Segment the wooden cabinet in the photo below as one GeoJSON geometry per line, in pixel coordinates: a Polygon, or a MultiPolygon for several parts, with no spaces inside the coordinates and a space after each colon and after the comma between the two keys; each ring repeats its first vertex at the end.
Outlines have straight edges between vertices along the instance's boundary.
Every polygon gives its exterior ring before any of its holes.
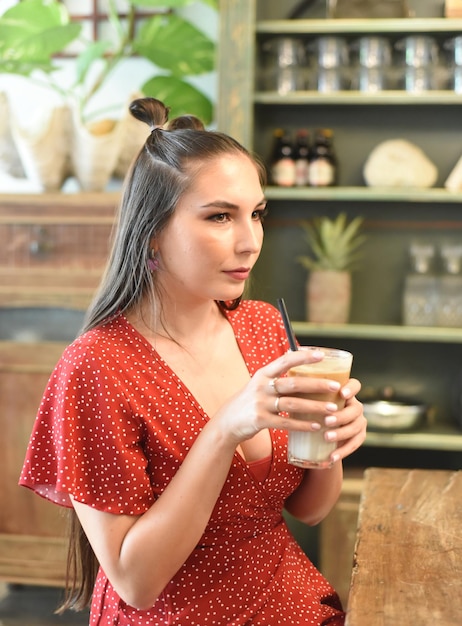
{"type": "MultiPolygon", "coordinates": [[[[11,307],[40,307],[49,310],[85,309],[100,278],[107,254],[117,199],[115,195],[80,194],[73,196],[44,194],[39,196],[0,196],[0,306],[3,312],[11,307]]],[[[66,560],[66,516],[64,510],[40,498],[26,489],[18,487],[18,481],[32,427],[41,397],[50,374],[66,345],[60,341],[40,341],[40,319],[36,319],[37,327],[31,329],[34,340],[23,334],[16,341],[5,338],[7,320],[2,317],[0,331],[0,452],[3,473],[0,485],[0,578],[9,582],[63,585],[66,560]]],[[[69,343],[73,337],[69,330],[69,343]]]]}
{"type": "Polygon", "coordinates": [[[66,558],[64,535],[65,529],[65,517],[62,510],[26,489],[18,487],[18,481],[25,453],[40,399],[49,376],[65,345],[51,342],[26,344],[0,341],[0,420],[2,435],[0,441],[3,475],[0,484],[0,578],[11,582],[59,585],[63,583],[66,558]]]}
{"type": "MultiPolygon", "coordinates": [[[[281,19],[281,15],[290,9],[275,2],[238,0],[223,0],[221,7],[218,122],[220,130],[230,133],[265,159],[270,152],[273,128],[281,126],[293,131],[298,127],[331,126],[334,131],[341,174],[339,186],[330,189],[267,187],[270,213],[265,225],[265,242],[255,273],[253,295],[274,302],[281,296],[285,298],[297,334],[303,343],[335,343],[351,348],[355,356],[353,370],[367,387],[378,389],[392,385],[400,395],[417,397],[431,406],[428,431],[399,436],[370,435],[369,445],[398,446],[462,451],[462,434],[457,422],[457,395],[462,368],[459,346],[462,342],[462,328],[402,327],[401,307],[404,277],[408,267],[409,244],[416,239],[430,241],[437,247],[444,242],[461,242],[462,226],[459,210],[462,194],[448,192],[442,184],[462,152],[462,95],[450,90],[409,93],[397,90],[365,94],[350,90],[337,92],[295,91],[284,94],[259,90],[259,49],[268,37],[293,35],[309,40],[322,34],[340,34],[352,38],[368,32],[398,38],[410,33],[430,34],[440,41],[462,33],[462,20],[438,18],[379,20],[281,19]],[[362,215],[365,219],[366,242],[362,267],[353,275],[353,304],[350,325],[317,325],[305,323],[305,271],[296,261],[297,256],[306,252],[299,220],[321,214],[334,215],[343,210],[350,216],[362,215]],[[372,147],[382,140],[399,135],[417,142],[439,167],[437,187],[429,189],[376,189],[366,187],[362,180],[362,167],[372,147]]],[[[425,2],[429,15],[435,15],[435,3],[425,2]]]]}
{"type": "MultiPolygon", "coordinates": [[[[410,3],[417,12],[417,19],[372,20],[286,19],[291,6],[269,0],[222,0],[219,66],[218,128],[232,135],[267,161],[270,154],[273,128],[282,127],[293,133],[299,128],[329,127],[333,129],[339,165],[339,186],[325,189],[268,187],[269,216],[265,222],[265,243],[255,271],[252,296],[276,303],[276,298],[284,297],[300,343],[338,346],[354,352],[353,374],[361,379],[363,387],[377,391],[389,385],[399,394],[416,398],[429,405],[429,417],[424,428],[415,433],[368,433],[365,446],[347,461],[350,468],[381,464],[458,469],[462,461],[462,433],[460,423],[460,382],[462,378],[462,328],[412,327],[402,325],[401,303],[410,243],[415,240],[430,242],[438,249],[443,243],[461,243],[462,221],[459,208],[462,192],[449,193],[443,184],[462,153],[462,95],[450,89],[410,93],[398,89],[366,94],[351,90],[327,93],[305,90],[281,93],[261,89],[260,49],[265,41],[281,35],[301,37],[306,43],[319,36],[329,34],[341,35],[350,41],[365,34],[380,34],[395,40],[410,34],[428,34],[439,42],[462,33],[462,20],[436,17],[441,6],[431,0],[410,3]],[[305,272],[295,259],[306,251],[298,221],[319,215],[335,216],[342,210],[351,218],[360,215],[365,218],[366,242],[362,267],[353,275],[353,302],[350,325],[318,325],[305,323],[305,272]],[[375,189],[364,186],[362,170],[370,150],[383,140],[400,137],[419,145],[439,169],[434,189],[375,189]]],[[[321,567],[344,591],[344,583],[336,579],[339,540],[334,543],[332,537],[343,537],[344,542],[350,541],[355,529],[357,495],[345,494],[321,530],[321,567]]]]}

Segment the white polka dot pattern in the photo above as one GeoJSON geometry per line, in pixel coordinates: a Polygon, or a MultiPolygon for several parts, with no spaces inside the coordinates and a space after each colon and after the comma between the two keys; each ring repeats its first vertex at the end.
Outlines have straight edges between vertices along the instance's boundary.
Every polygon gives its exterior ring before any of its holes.
{"type": "MultiPolygon", "coordinates": [[[[51,377],[40,407],[19,482],[58,504],[70,506],[69,495],[97,509],[120,514],[139,514],[145,512],[168,484],[208,418],[186,387],[122,315],[83,335],[67,348],[51,377]]],[[[95,587],[90,626],[142,626],[166,624],[199,626],[290,625],[343,625],[344,615],[334,590],[309,561],[290,534],[281,514],[284,501],[300,482],[303,471],[288,464],[286,458],[287,432],[272,431],[273,454],[269,475],[260,483],[243,459],[236,453],[227,479],[200,543],[149,611],[139,611],[125,604],[115,592],[101,570],[95,587]]],[[[288,347],[280,316],[275,308],[265,303],[246,301],[236,310],[227,314],[250,373],[284,353],[288,347]]]]}

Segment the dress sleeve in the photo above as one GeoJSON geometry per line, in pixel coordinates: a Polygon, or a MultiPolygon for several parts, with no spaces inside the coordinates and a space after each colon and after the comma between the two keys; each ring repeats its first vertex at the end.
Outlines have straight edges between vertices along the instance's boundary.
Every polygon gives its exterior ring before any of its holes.
{"type": "Polygon", "coordinates": [[[139,514],[145,512],[153,502],[153,494],[147,470],[147,462],[143,447],[143,423],[134,412],[125,393],[124,370],[118,363],[107,363],[107,354],[104,360],[95,347],[81,346],[76,342],[66,350],[51,376],[42,399],[29,444],[19,483],[30,488],[40,495],[63,506],[71,506],[69,494],[79,501],[104,511],[122,514],[139,514]]]}
{"type": "Polygon", "coordinates": [[[228,313],[228,318],[234,329],[235,334],[240,346],[250,373],[254,375],[258,369],[286,353],[289,349],[289,344],[280,313],[275,307],[268,303],[262,301],[244,300],[237,310],[228,313]]]}

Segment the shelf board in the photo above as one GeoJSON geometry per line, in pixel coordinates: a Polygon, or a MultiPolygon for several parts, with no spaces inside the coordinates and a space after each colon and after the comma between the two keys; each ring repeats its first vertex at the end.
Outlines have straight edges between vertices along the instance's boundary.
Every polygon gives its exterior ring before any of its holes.
{"type": "Polygon", "coordinates": [[[462,105],[462,94],[449,90],[434,90],[414,93],[401,90],[385,90],[378,92],[370,93],[352,90],[347,91],[324,92],[312,91],[294,91],[282,94],[276,91],[259,91],[254,93],[253,99],[255,104],[274,105],[314,105],[318,104],[331,105],[357,105],[361,106],[374,105],[404,105],[408,106],[423,105],[462,105]]]}
{"type": "Polygon", "coordinates": [[[462,200],[462,190],[457,192],[449,191],[444,188],[430,188],[426,189],[406,188],[347,187],[332,187],[322,188],[300,187],[282,187],[270,186],[265,189],[265,194],[268,200],[321,201],[348,201],[425,203],[460,204],[462,200]]]}
{"type": "Polygon", "coordinates": [[[454,427],[446,424],[440,424],[425,428],[419,431],[394,433],[388,432],[368,431],[364,445],[368,447],[379,447],[413,449],[442,450],[447,451],[462,451],[462,432],[454,427]]]}
{"type": "MultiPolygon", "coordinates": [[[[462,343],[462,329],[456,328],[428,327],[401,326],[395,325],[343,324],[316,324],[299,321],[294,321],[292,325],[295,333],[301,339],[311,339],[317,337],[332,337],[356,339],[388,340],[407,342],[452,343],[462,343]]],[[[306,340],[300,342],[307,344],[306,340]]]]}
{"type": "Polygon", "coordinates": [[[456,33],[462,30],[462,19],[450,18],[396,18],[394,19],[305,19],[283,20],[265,20],[256,22],[256,33],[261,34],[342,34],[401,33],[456,33]]]}

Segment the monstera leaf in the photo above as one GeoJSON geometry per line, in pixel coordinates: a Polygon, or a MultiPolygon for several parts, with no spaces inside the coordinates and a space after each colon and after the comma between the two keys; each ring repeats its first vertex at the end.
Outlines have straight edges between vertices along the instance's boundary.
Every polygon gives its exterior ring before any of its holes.
{"type": "Polygon", "coordinates": [[[56,69],[52,61],[52,55],[63,50],[78,37],[81,31],[81,25],[74,23],[70,23],[69,16],[63,4],[53,0],[45,3],[41,0],[24,0],[5,12],[0,18],[0,71],[28,75],[37,68],[45,72],[50,72],[56,69]]]}
{"type": "Polygon", "coordinates": [[[174,76],[159,75],[152,78],[142,86],[142,91],[148,96],[154,97],[168,104],[170,108],[169,118],[171,119],[183,114],[192,114],[197,116],[206,124],[210,123],[212,119],[213,109],[212,104],[208,98],[194,87],[188,83],[174,76]]]}
{"type": "Polygon", "coordinates": [[[215,47],[213,42],[205,35],[190,23],[175,14],[167,14],[153,17],[144,23],[133,44],[134,50],[151,61],[160,68],[167,69],[173,74],[177,76],[197,75],[213,71],[215,59],[215,47]]]}

